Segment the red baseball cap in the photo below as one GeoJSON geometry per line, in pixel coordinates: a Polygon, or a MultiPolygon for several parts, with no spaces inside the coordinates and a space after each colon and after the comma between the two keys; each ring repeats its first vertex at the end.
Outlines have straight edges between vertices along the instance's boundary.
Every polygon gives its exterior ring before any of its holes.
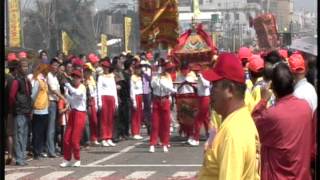
{"type": "Polygon", "coordinates": [[[89,63],[90,62],[93,64],[98,62],[99,60],[99,59],[94,53],[90,53],[88,56],[89,63]]]}
{"type": "Polygon", "coordinates": [[[211,68],[205,71],[203,71],[203,77],[209,81],[216,81],[224,79],[230,80],[241,83],[245,83],[245,76],[243,68],[239,59],[235,54],[229,53],[221,53],[218,58],[216,64],[214,68],[211,68]]]}
{"type": "Polygon", "coordinates": [[[80,58],[76,58],[73,62],[74,67],[75,66],[79,66],[81,67],[85,64],[84,63],[80,58]]]}
{"type": "Polygon", "coordinates": [[[9,62],[12,61],[18,60],[18,59],[15,53],[10,53],[7,55],[7,59],[9,62]]]}
{"type": "Polygon", "coordinates": [[[288,58],[288,51],[284,49],[280,49],[279,52],[280,56],[282,56],[284,58],[288,58]]]}
{"type": "Polygon", "coordinates": [[[240,60],[242,60],[246,58],[249,59],[252,55],[252,53],[250,49],[246,47],[241,47],[238,52],[238,56],[240,60]]]}
{"type": "Polygon", "coordinates": [[[288,60],[290,68],[293,73],[304,73],[305,71],[305,65],[303,56],[300,54],[292,54],[289,58],[289,60],[288,60]]]}
{"type": "Polygon", "coordinates": [[[103,61],[102,63],[101,61],[101,66],[104,67],[105,67],[109,68],[111,65],[109,61],[103,61]]]}
{"type": "Polygon", "coordinates": [[[71,74],[71,76],[75,76],[81,78],[82,78],[82,72],[79,70],[73,70],[71,74]]]}
{"type": "Polygon", "coordinates": [[[249,67],[248,65],[249,70],[253,71],[254,72],[258,72],[264,68],[264,62],[260,55],[252,55],[250,59],[249,60],[249,67]]]}
{"type": "Polygon", "coordinates": [[[23,51],[21,52],[19,52],[18,56],[20,59],[23,58],[27,58],[27,53],[23,51]]]}

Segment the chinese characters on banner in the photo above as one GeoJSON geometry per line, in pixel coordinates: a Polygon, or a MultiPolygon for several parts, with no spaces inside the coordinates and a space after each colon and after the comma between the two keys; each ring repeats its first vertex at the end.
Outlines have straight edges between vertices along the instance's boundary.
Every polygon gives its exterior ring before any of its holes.
{"type": "Polygon", "coordinates": [[[100,44],[101,42],[101,47],[100,54],[102,58],[107,56],[107,36],[105,34],[101,34],[101,40],[100,44]]]}
{"type": "Polygon", "coordinates": [[[124,33],[125,49],[126,53],[128,51],[132,51],[129,48],[129,40],[131,35],[132,27],[132,18],[128,17],[125,17],[124,22],[124,33]]]}
{"type": "Polygon", "coordinates": [[[8,0],[9,18],[9,47],[21,47],[21,36],[20,11],[20,1],[18,0],[8,0]]]}

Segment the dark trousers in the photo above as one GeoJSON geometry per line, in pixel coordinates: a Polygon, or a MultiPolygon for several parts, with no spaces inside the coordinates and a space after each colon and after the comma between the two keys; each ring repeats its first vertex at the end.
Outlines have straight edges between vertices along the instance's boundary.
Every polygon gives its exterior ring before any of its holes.
{"type": "Polygon", "coordinates": [[[46,143],[46,136],[48,124],[48,118],[49,118],[48,114],[41,115],[35,114],[33,115],[32,126],[32,138],[33,152],[34,156],[39,156],[44,150],[46,143]]]}
{"type": "Polygon", "coordinates": [[[147,127],[147,131],[150,136],[151,124],[151,118],[152,116],[151,111],[152,95],[151,93],[147,94],[143,94],[143,118],[144,122],[147,127]]]}
{"type": "Polygon", "coordinates": [[[84,146],[88,145],[89,144],[90,132],[89,123],[88,114],[86,114],[85,124],[83,133],[81,141],[81,145],[84,146]]]}
{"type": "Polygon", "coordinates": [[[131,104],[129,100],[127,101],[121,101],[121,102],[118,108],[117,125],[117,133],[118,137],[121,136],[123,137],[126,136],[128,137],[129,135],[130,122],[131,116],[131,104]]]}

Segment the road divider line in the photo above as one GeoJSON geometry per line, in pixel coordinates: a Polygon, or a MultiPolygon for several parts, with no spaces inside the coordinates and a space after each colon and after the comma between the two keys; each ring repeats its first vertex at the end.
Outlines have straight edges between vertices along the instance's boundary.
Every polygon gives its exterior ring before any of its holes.
{"type": "Polygon", "coordinates": [[[142,179],[146,179],[152,175],[156,173],[156,171],[136,171],[130,174],[131,175],[126,176],[124,180],[133,180],[142,179]]]}
{"type": "Polygon", "coordinates": [[[86,176],[79,179],[80,180],[88,180],[97,179],[101,179],[106,178],[106,177],[111,175],[115,173],[117,171],[95,171],[91,173],[86,176]]]}
{"type": "Polygon", "coordinates": [[[73,173],[75,171],[57,171],[53,172],[39,178],[41,179],[38,180],[56,180],[58,179],[66,176],[73,173]]]}
{"type": "Polygon", "coordinates": [[[16,172],[11,174],[5,175],[5,179],[8,180],[16,180],[23,177],[27,176],[33,173],[34,172],[16,172]]]}
{"type": "MultiPolygon", "coordinates": [[[[138,142],[134,144],[135,145],[129,146],[127,147],[118,152],[108,156],[104,158],[93,162],[86,165],[84,166],[88,167],[100,164],[101,163],[109,160],[119,156],[130,151],[132,149],[139,145],[143,144],[143,142],[138,142]]],[[[147,140],[145,139],[147,138],[143,139],[143,141],[147,140]]]]}

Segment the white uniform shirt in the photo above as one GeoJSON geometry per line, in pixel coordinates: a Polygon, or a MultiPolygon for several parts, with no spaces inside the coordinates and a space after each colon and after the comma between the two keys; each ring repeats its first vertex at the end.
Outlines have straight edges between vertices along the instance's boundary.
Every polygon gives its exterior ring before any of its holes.
{"type": "Polygon", "coordinates": [[[153,95],[160,96],[167,96],[171,95],[171,94],[176,92],[176,91],[173,87],[172,79],[171,78],[170,74],[167,73],[166,76],[164,76],[158,75],[153,78],[151,82],[151,86],[153,90],[153,95]]]}
{"type": "Polygon", "coordinates": [[[315,89],[312,85],[312,84],[308,82],[306,78],[303,79],[297,82],[294,88],[294,92],[293,95],[301,99],[303,99],[307,101],[309,105],[314,113],[317,107],[317,94],[315,89]]]}
{"type": "Polygon", "coordinates": [[[207,81],[207,80],[203,78],[202,74],[199,74],[197,82],[197,92],[198,96],[209,96],[210,94],[210,85],[211,87],[210,81],[207,81]]]}
{"type": "Polygon", "coordinates": [[[73,109],[80,111],[86,111],[87,104],[86,103],[86,89],[84,85],[82,84],[77,88],[76,88],[72,86],[68,83],[66,83],[65,86],[69,92],[65,93],[68,101],[72,110],[73,109]]]}
{"type": "Polygon", "coordinates": [[[136,75],[132,75],[131,77],[130,84],[130,96],[133,103],[134,108],[135,107],[137,106],[136,99],[136,95],[143,94],[143,89],[142,78],[136,75]]]}
{"type": "Polygon", "coordinates": [[[187,76],[185,76],[180,73],[178,74],[176,79],[176,83],[180,83],[176,85],[177,92],[178,94],[182,94],[195,93],[194,88],[192,86],[188,85],[184,85],[178,90],[179,86],[180,88],[181,83],[185,82],[186,81],[190,83],[195,83],[197,82],[197,78],[194,72],[192,71],[188,73],[187,76]]]}
{"type": "Polygon", "coordinates": [[[52,101],[57,101],[60,99],[50,90],[57,91],[60,93],[60,86],[57,76],[52,74],[50,71],[47,76],[47,81],[49,88],[49,100],[52,101]]]}
{"type": "Polygon", "coordinates": [[[102,103],[101,96],[113,96],[115,99],[115,105],[117,108],[118,104],[117,88],[116,86],[115,77],[113,73],[108,73],[110,74],[104,74],[99,76],[98,79],[97,85],[98,97],[98,107],[100,108],[102,107],[102,103]]]}

